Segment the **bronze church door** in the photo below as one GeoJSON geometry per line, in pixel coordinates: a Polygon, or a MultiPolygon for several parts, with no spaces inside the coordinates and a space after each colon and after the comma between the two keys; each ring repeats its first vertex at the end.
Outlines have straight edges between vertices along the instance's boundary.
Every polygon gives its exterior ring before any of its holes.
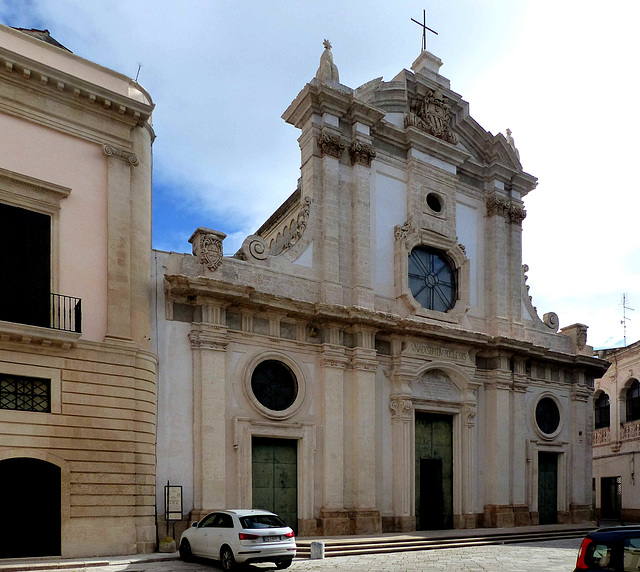
{"type": "Polygon", "coordinates": [[[558,455],[554,453],[539,452],[538,457],[538,502],[539,524],[557,524],[557,505],[558,473],[557,469],[558,461],[558,455]]]}
{"type": "Polygon", "coordinates": [[[453,439],[452,416],[416,412],[415,423],[415,472],[416,530],[445,529],[453,527],[453,439]]]}
{"type": "Polygon", "coordinates": [[[252,442],[252,507],[272,511],[278,515],[297,533],[297,440],[253,437],[252,442]]]}
{"type": "Polygon", "coordinates": [[[14,558],[48,556],[61,556],[61,471],[59,467],[41,460],[30,458],[12,458],[0,461],[0,488],[3,500],[2,532],[0,544],[0,558],[14,558]]]}

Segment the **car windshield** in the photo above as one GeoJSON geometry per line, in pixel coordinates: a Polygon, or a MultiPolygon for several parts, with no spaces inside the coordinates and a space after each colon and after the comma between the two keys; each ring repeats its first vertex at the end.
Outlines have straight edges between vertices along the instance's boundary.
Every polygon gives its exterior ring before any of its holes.
{"type": "Polygon", "coordinates": [[[253,529],[276,528],[286,527],[286,525],[277,515],[251,515],[243,517],[239,519],[243,529],[253,529]]]}

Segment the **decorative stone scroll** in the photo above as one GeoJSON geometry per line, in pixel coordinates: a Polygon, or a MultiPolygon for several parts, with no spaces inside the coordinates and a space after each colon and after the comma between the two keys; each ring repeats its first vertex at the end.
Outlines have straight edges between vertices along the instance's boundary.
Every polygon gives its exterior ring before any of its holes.
{"type": "Polygon", "coordinates": [[[515,224],[521,224],[526,217],[526,211],[521,204],[505,197],[501,197],[494,193],[486,198],[485,201],[487,212],[487,216],[502,216],[509,222],[515,224]]]}
{"type": "Polygon", "coordinates": [[[458,144],[458,136],[450,130],[450,105],[447,98],[443,94],[441,90],[437,89],[435,90],[428,90],[426,95],[422,98],[412,100],[409,114],[405,115],[405,128],[414,127],[454,145],[458,144]]]}
{"type": "Polygon", "coordinates": [[[227,235],[223,232],[209,229],[200,226],[192,235],[189,240],[193,248],[193,255],[197,257],[200,263],[206,266],[209,270],[214,271],[220,266],[223,256],[223,249],[222,242],[227,235]]]}
{"type": "Polygon", "coordinates": [[[317,142],[323,156],[328,155],[339,159],[346,146],[342,139],[337,135],[324,132],[318,137],[317,142]]]}
{"type": "Polygon", "coordinates": [[[371,144],[357,140],[355,140],[352,144],[349,150],[352,165],[359,164],[370,167],[372,159],[374,159],[377,153],[373,146],[371,144]]]}
{"type": "Polygon", "coordinates": [[[289,241],[282,246],[282,251],[285,251],[293,247],[302,237],[306,229],[310,213],[310,206],[312,201],[310,197],[305,197],[300,210],[297,215],[295,227],[291,229],[291,237],[289,241]]]}
{"type": "Polygon", "coordinates": [[[552,329],[553,332],[557,332],[559,327],[559,318],[557,314],[553,312],[548,312],[543,315],[543,321],[548,327],[552,329]]]}
{"type": "Polygon", "coordinates": [[[266,259],[268,254],[267,251],[267,246],[263,237],[254,234],[247,237],[244,241],[241,248],[241,259],[248,261],[256,260],[261,261],[266,259]]]}
{"type": "Polygon", "coordinates": [[[391,398],[389,406],[392,414],[392,419],[399,419],[404,420],[409,419],[412,407],[412,403],[410,399],[391,398]]]}
{"type": "Polygon", "coordinates": [[[409,235],[413,233],[413,229],[411,225],[408,220],[401,226],[397,224],[394,228],[394,238],[397,240],[406,240],[409,235]]]}
{"type": "Polygon", "coordinates": [[[113,156],[119,158],[128,163],[132,166],[139,166],[139,160],[136,154],[131,152],[126,151],[107,144],[102,145],[102,151],[103,155],[109,157],[113,156]]]}

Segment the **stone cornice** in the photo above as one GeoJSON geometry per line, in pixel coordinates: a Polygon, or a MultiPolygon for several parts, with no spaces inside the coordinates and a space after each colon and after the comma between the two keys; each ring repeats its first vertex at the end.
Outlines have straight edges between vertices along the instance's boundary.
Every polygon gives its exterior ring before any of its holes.
{"type": "Polygon", "coordinates": [[[460,345],[472,345],[481,351],[502,351],[548,361],[567,366],[588,368],[596,377],[601,377],[606,371],[609,364],[603,360],[589,356],[568,354],[554,351],[527,341],[509,338],[497,337],[449,324],[402,317],[396,314],[381,312],[359,307],[306,302],[258,291],[252,287],[231,284],[225,281],[199,276],[188,276],[180,274],[166,274],[165,279],[165,287],[167,298],[186,302],[187,297],[194,297],[198,303],[204,303],[208,300],[215,299],[217,303],[239,304],[259,310],[266,306],[304,320],[339,324],[342,327],[351,327],[355,324],[364,325],[379,330],[391,331],[411,336],[432,336],[441,342],[448,341],[460,345]]]}
{"type": "MultiPolygon", "coordinates": [[[[46,65],[0,47],[0,67],[6,74],[4,80],[10,79],[35,91],[43,93],[50,97],[62,99],[75,105],[84,105],[88,107],[113,114],[134,124],[142,125],[148,121],[155,105],[141,102],[46,65]]],[[[144,90],[139,89],[140,92],[144,95],[144,90]]]]}
{"type": "Polygon", "coordinates": [[[21,187],[40,192],[44,191],[57,200],[68,197],[71,192],[70,188],[62,186],[8,170],[0,168],[0,180],[8,181],[13,185],[18,185],[21,187]]]}

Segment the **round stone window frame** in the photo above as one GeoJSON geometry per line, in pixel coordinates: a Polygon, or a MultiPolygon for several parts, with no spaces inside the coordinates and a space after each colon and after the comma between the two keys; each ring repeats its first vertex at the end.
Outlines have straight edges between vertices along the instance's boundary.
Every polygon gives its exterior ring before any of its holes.
{"type": "Polygon", "coordinates": [[[445,208],[445,203],[443,197],[439,194],[435,192],[431,191],[425,197],[425,203],[431,212],[437,215],[443,215],[445,208]],[[436,202],[438,209],[434,208],[430,203],[436,202]]]}
{"type": "Polygon", "coordinates": [[[561,432],[564,426],[565,415],[564,414],[564,409],[560,401],[555,394],[548,392],[544,392],[537,397],[533,403],[532,414],[533,425],[536,432],[540,437],[548,441],[555,439],[561,432]],[[551,433],[545,433],[538,425],[536,417],[536,411],[539,403],[546,398],[550,398],[555,404],[558,410],[559,416],[559,422],[557,428],[551,433]]]}
{"type": "Polygon", "coordinates": [[[285,354],[274,352],[257,354],[249,361],[245,367],[243,375],[243,381],[244,391],[247,399],[253,408],[266,418],[274,420],[282,420],[290,418],[298,412],[302,406],[306,395],[306,380],[302,370],[295,361],[285,354]],[[290,369],[296,380],[298,387],[298,391],[296,397],[291,405],[287,408],[279,411],[270,409],[265,406],[261,403],[253,392],[252,385],[252,377],[257,366],[266,361],[279,361],[290,369]]]}

